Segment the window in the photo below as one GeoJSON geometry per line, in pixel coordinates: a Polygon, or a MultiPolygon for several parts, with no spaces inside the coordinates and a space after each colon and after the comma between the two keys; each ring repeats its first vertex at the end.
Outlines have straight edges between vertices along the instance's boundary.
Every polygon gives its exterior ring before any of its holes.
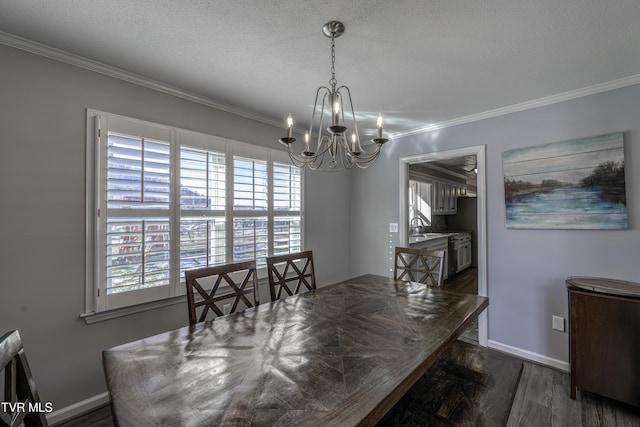
{"type": "Polygon", "coordinates": [[[260,267],[266,265],[266,256],[302,251],[303,246],[302,229],[302,172],[288,163],[286,153],[201,134],[95,111],[87,110],[87,232],[87,290],[86,313],[96,313],[174,297],[184,294],[184,270],[255,259],[260,267]]]}
{"type": "Polygon", "coordinates": [[[226,156],[224,152],[181,147],[180,154],[180,278],[184,277],[184,270],[208,266],[226,263],[226,243],[225,220],[226,192],[226,156]]]}
{"type": "Polygon", "coordinates": [[[268,229],[267,204],[268,197],[267,168],[267,161],[257,160],[235,156],[233,160],[233,175],[234,183],[233,206],[233,262],[240,262],[255,259],[260,266],[266,264],[265,260],[268,253],[268,229]]]}
{"type": "Polygon", "coordinates": [[[425,226],[431,225],[433,206],[432,200],[433,184],[429,182],[410,180],[409,183],[409,205],[410,225],[411,227],[420,225],[425,226]]]}
{"type": "Polygon", "coordinates": [[[274,163],[273,168],[273,208],[274,212],[273,231],[273,254],[278,255],[302,251],[301,209],[301,170],[286,164],[280,163],[274,163]]]}

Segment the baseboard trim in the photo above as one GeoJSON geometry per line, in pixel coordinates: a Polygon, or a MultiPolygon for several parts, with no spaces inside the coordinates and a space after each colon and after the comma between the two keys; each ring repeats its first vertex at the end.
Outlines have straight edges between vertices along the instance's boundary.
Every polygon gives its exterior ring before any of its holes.
{"type": "Polygon", "coordinates": [[[536,353],[530,351],[515,347],[495,341],[489,339],[488,343],[488,347],[506,353],[528,360],[557,369],[561,371],[568,372],[570,371],[570,366],[568,362],[556,359],[536,353]]]}
{"type": "Polygon", "coordinates": [[[46,416],[48,424],[52,426],[64,422],[109,403],[109,398],[108,391],[57,410],[46,416]]]}

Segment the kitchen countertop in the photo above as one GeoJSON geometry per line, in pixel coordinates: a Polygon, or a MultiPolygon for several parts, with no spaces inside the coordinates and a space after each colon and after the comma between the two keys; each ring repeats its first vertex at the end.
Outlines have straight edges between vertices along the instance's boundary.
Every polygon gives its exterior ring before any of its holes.
{"type": "Polygon", "coordinates": [[[413,244],[428,241],[444,238],[447,238],[464,233],[470,233],[466,231],[461,231],[459,232],[439,232],[423,233],[409,236],[409,245],[413,244]]]}
{"type": "Polygon", "coordinates": [[[421,242],[439,239],[444,238],[448,238],[450,234],[454,233],[448,233],[444,232],[442,233],[425,233],[414,235],[409,235],[409,244],[419,243],[421,242]]]}

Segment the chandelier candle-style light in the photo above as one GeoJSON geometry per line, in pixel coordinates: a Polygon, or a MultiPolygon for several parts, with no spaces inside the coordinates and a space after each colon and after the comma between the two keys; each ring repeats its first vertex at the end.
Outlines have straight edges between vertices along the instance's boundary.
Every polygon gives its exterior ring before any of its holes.
{"type": "Polygon", "coordinates": [[[335,75],[335,39],[343,34],[345,30],[344,24],[338,21],[331,21],[323,26],[322,31],[325,36],[331,39],[331,78],[329,82],[330,87],[320,86],[317,91],[309,130],[305,134],[304,147],[294,149],[293,120],[290,113],[287,118],[287,136],[279,139],[280,143],[286,146],[290,157],[293,164],[301,168],[306,165],[313,170],[322,170],[333,171],[351,169],[354,165],[364,169],[369,166],[378,158],[382,145],[389,140],[382,137],[382,115],[377,116],[377,136],[371,140],[373,144],[361,145],[353,104],[349,88],[344,85],[338,87],[335,75]],[[316,126],[317,142],[309,142],[314,134],[314,123],[316,126]]]}

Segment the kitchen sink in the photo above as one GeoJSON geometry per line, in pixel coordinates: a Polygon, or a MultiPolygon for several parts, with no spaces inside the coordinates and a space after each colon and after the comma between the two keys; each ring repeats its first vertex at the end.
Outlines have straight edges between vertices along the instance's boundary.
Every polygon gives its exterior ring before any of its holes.
{"type": "Polygon", "coordinates": [[[409,236],[411,239],[411,237],[420,238],[426,238],[435,237],[444,236],[445,233],[423,233],[419,234],[414,234],[409,236]]]}
{"type": "Polygon", "coordinates": [[[409,236],[409,243],[413,243],[422,241],[437,238],[444,237],[448,234],[444,233],[423,233],[419,234],[413,234],[409,236]]]}

